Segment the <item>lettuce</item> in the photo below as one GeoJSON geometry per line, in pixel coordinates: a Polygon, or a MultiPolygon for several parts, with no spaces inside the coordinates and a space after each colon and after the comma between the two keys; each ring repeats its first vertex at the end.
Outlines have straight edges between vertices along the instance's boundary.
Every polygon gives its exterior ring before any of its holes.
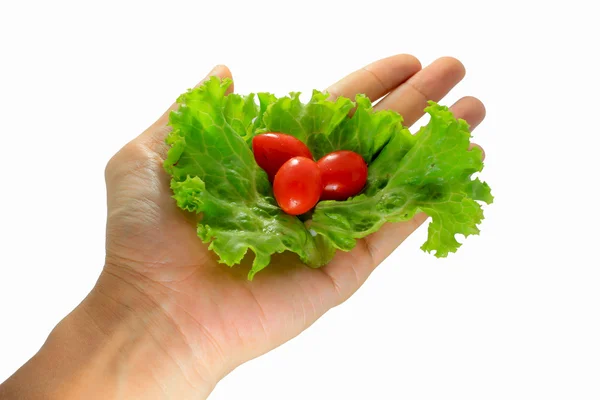
{"type": "Polygon", "coordinates": [[[325,93],[314,91],[308,104],[301,103],[298,92],[279,98],[267,93],[258,93],[258,105],[254,95],[225,94],[232,81],[213,77],[201,86],[178,97],[179,109],[171,113],[169,123],[173,128],[166,141],[171,146],[163,166],[172,177],[171,185],[177,205],[188,212],[203,213],[197,228],[198,236],[229,266],[239,263],[250,248],[255,255],[248,279],[268,265],[272,254],[287,251],[295,252],[306,265],[317,268],[329,262],[337,249],[348,251],[355,246],[356,240],[376,231],[385,223],[408,220],[421,210],[432,217],[424,250],[441,257],[457,250],[460,244],[455,238],[456,233],[466,236],[479,233],[477,226],[484,217],[479,200],[490,204],[493,199],[488,185],[471,176],[483,169],[482,152],[476,148],[469,150],[470,131],[467,122],[455,119],[447,108],[431,102],[425,111],[431,115],[431,121],[414,136],[403,126],[401,116],[392,111],[373,111],[370,100],[359,94],[355,102],[343,97],[331,102],[325,93]],[[291,134],[306,143],[316,159],[334,150],[351,150],[360,154],[370,166],[367,185],[360,195],[345,201],[321,201],[313,211],[310,231],[301,219],[286,214],[276,205],[266,173],[255,163],[250,144],[255,135],[270,131],[291,134]]]}

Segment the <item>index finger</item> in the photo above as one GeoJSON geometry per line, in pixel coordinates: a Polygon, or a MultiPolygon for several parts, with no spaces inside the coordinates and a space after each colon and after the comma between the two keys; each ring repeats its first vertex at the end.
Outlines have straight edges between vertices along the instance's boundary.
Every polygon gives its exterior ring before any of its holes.
{"type": "Polygon", "coordinates": [[[348,75],[332,85],[326,90],[333,99],[341,96],[354,99],[357,94],[361,93],[366,95],[371,101],[375,101],[382,97],[403,83],[421,69],[421,65],[418,59],[412,55],[404,54],[400,54],[376,61],[348,75]]]}

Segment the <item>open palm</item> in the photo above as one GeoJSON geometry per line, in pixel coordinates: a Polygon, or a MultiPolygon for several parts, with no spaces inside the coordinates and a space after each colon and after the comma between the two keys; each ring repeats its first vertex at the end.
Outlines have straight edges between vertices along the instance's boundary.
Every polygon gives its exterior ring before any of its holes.
{"type": "MultiPolygon", "coordinates": [[[[376,233],[358,242],[356,248],[348,253],[338,252],[332,262],[320,269],[312,269],[303,265],[294,253],[275,254],[269,267],[257,274],[252,283],[246,280],[250,262],[231,268],[217,262],[217,258],[196,235],[196,217],[177,208],[169,187],[169,178],[162,167],[167,148],[163,141],[167,133],[168,110],[158,121],[114,156],[107,167],[108,210],[106,264],[101,280],[117,280],[135,288],[151,302],[159,304],[172,323],[175,331],[186,349],[196,356],[214,382],[238,365],[279,345],[300,333],[328,310],[342,302],[358,289],[373,270],[411,233],[426,219],[420,214],[412,221],[386,225],[376,233]]],[[[439,100],[464,77],[464,66],[454,58],[440,58],[423,70],[417,58],[406,55],[397,55],[373,63],[349,75],[326,90],[333,96],[353,97],[358,93],[364,93],[373,101],[381,100],[374,109],[392,109],[403,115],[409,126],[422,116],[427,100],[439,100]]],[[[468,121],[473,129],[484,119],[485,109],[480,101],[472,97],[464,97],[451,107],[455,115],[468,121]]],[[[222,65],[212,70],[211,75],[231,77],[229,70],[222,65]]]]}

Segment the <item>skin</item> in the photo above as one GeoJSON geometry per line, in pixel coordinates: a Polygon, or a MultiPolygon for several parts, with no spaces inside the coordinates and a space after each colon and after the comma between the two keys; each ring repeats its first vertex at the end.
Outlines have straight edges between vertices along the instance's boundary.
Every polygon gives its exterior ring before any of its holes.
{"type": "MultiPolygon", "coordinates": [[[[168,131],[168,114],[174,105],[144,132],[121,149],[109,162],[106,168],[108,218],[107,222],[105,267],[92,291],[76,309],[57,325],[40,351],[0,387],[0,398],[43,399],[130,399],[193,399],[206,398],[218,381],[239,365],[271,350],[299,334],[327,311],[349,298],[364,282],[373,270],[427,218],[420,214],[411,221],[386,225],[376,233],[360,241],[351,253],[338,252],[331,264],[319,269],[311,269],[301,264],[294,254],[275,255],[270,266],[258,274],[252,282],[247,281],[248,259],[241,267],[230,268],[218,263],[216,257],[196,236],[194,217],[177,208],[171,196],[168,177],[161,166],[168,148],[163,141],[168,131]]],[[[332,97],[364,93],[373,101],[381,99],[375,109],[393,109],[404,116],[409,126],[421,117],[428,99],[439,101],[465,76],[465,69],[457,59],[442,57],[423,69],[415,56],[397,55],[375,62],[347,76],[327,89],[332,97]]],[[[451,107],[455,115],[466,120],[474,129],[485,118],[485,107],[475,97],[464,97],[451,107]]],[[[228,67],[218,65],[208,76],[231,77],[228,67]]]]}

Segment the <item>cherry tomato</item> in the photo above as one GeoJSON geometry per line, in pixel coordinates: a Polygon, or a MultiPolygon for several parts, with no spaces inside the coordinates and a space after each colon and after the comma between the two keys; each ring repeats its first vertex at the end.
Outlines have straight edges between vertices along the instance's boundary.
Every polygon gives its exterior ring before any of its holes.
{"type": "Polygon", "coordinates": [[[306,145],[298,139],[290,135],[278,133],[266,133],[255,136],[252,141],[252,146],[255,159],[258,165],[267,172],[270,181],[272,182],[276,174],[280,168],[285,162],[294,157],[299,156],[308,158],[312,160],[312,154],[306,145]]]}
{"type": "Polygon", "coordinates": [[[344,200],[359,193],[365,185],[367,177],[368,171],[366,163],[360,155],[354,152],[345,150],[333,152],[320,159],[317,163],[321,171],[321,177],[323,188],[321,200],[344,200]]]}
{"type": "Polygon", "coordinates": [[[281,167],[275,176],[273,187],[274,194],[278,204],[287,214],[294,215],[299,215],[308,211],[316,205],[320,198],[322,186],[321,179],[321,173],[317,163],[311,159],[304,157],[294,157],[285,162],[281,167]]]}

